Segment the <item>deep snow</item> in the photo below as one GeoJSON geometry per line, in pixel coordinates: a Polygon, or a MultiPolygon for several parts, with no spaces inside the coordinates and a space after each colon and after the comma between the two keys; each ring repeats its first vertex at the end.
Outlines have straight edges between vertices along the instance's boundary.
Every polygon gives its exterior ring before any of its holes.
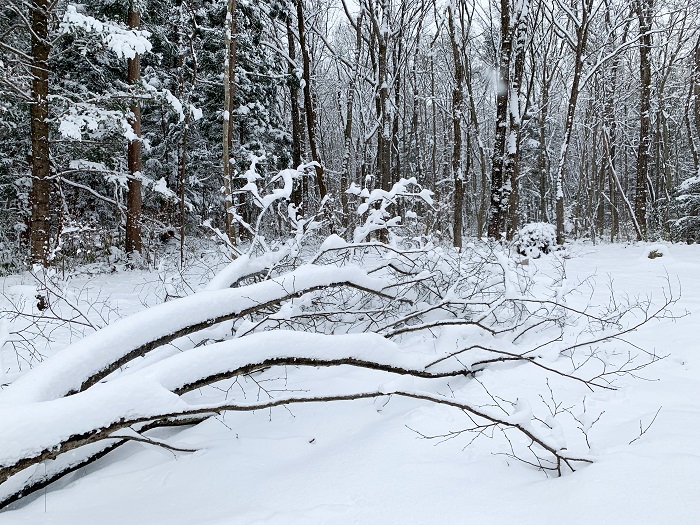
{"type": "MultiPolygon", "coordinates": [[[[533,468],[499,454],[508,450],[500,440],[482,439],[465,448],[470,437],[462,436],[440,443],[420,438],[419,434],[440,434],[466,426],[460,412],[412,400],[395,398],[296,406],[252,413],[229,414],[185,430],[159,432],[172,443],[200,449],[196,452],[175,454],[149,445],[130,444],[10,511],[0,513],[0,524],[89,524],[156,523],[169,524],[407,524],[499,524],[503,523],[534,524],[695,524],[700,522],[700,451],[700,337],[700,246],[672,245],[656,260],[645,257],[652,245],[575,245],[565,265],[569,282],[595,273],[598,284],[593,300],[605,297],[607,276],[613,278],[615,294],[653,294],[660,298],[668,274],[674,287],[680,282],[683,297],[673,309],[684,317],[649,323],[627,338],[635,344],[669,357],[640,371],[640,378],[622,377],[617,391],[599,391],[586,397],[586,409],[592,414],[606,411],[589,435],[596,463],[558,479],[548,478],[533,468]],[[657,419],[644,435],[629,445],[649,423],[660,408],[657,419]]],[[[305,372],[293,387],[318,392],[353,388],[370,376],[386,381],[378,372],[338,369],[305,372]]],[[[542,378],[534,368],[518,367],[494,374],[486,371],[482,382],[499,381],[499,394],[510,398],[535,397],[542,392],[542,378]]],[[[140,274],[100,275],[91,286],[145,293],[140,274]]],[[[142,308],[140,300],[126,297],[120,303],[120,314],[142,308]]],[[[555,392],[565,403],[572,383],[555,383],[555,392]]],[[[530,262],[543,270],[553,261],[551,256],[530,262]]],[[[208,393],[204,390],[197,402],[205,402],[208,393]]]]}

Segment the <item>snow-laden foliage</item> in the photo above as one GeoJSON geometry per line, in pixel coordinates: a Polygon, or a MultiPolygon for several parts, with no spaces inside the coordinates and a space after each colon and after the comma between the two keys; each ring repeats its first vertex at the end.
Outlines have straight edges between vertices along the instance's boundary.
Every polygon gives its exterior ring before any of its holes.
{"type": "MultiPolygon", "coordinates": [[[[373,232],[392,228],[402,223],[401,215],[392,215],[391,210],[395,213],[397,205],[400,200],[414,200],[421,201],[429,206],[433,204],[433,192],[420,186],[414,176],[409,179],[402,179],[394,184],[390,190],[375,189],[370,192],[367,188],[360,188],[353,183],[347,191],[348,194],[355,195],[363,199],[357,209],[357,214],[361,216],[366,215],[363,225],[357,227],[354,233],[354,242],[362,242],[373,232]]],[[[415,211],[407,210],[406,217],[416,217],[415,211]]]]}
{"type": "Polygon", "coordinates": [[[68,33],[81,30],[90,33],[94,33],[101,38],[106,46],[120,58],[133,58],[138,54],[143,54],[151,51],[152,45],[149,39],[150,35],[148,31],[129,29],[123,25],[112,22],[104,22],[86,14],[79,12],[77,6],[72,4],[67,6],[60,27],[61,33],[68,33]]]}
{"type": "Polygon", "coordinates": [[[514,246],[517,252],[525,256],[538,258],[541,254],[547,254],[557,246],[556,237],[556,227],[552,224],[541,222],[536,223],[529,223],[522,227],[517,233],[514,242],[514,246]]]}
{"type": "Polygon", "coordinates": [[[675,240],[689,242],[687,243],[700,242],[700,176],[696,176],[686,179],[679,187],[676,199],[680,217],[674,222],[672,230],[675,240]]]}

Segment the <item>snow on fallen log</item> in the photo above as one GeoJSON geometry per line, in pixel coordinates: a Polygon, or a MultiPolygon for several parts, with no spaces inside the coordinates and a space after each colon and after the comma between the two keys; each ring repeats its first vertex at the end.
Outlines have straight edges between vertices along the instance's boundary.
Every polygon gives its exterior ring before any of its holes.
{"type": "Polygon", "coordinates": [[[427,372],[426,367],[435,358],[432,349],[429,353],[401,350],[397,344],[376,333],[365,333],[338,335],[327,335],[284,330],[278,330],[252,334],[243,338],[221,342],[178,354],[134,372],[128,376],[146,382],[155,382],[170,391],[181,393],[192,390],[219,380],[252,372],[263,368],[286,364],[318,367],[347,365],[389,372],[402,375],[408,374],[428,378],[448,377],[469,373],[462,364],[450,365],[443,363],[427,372]]]}
{"type": "Polygon", "coordinates": [[[74,436],[81,436],[98,429],[107,429],[121,421],[146,419],[188,409],[189,405],[175,393],[193,389],[233,375],[239,375],[275,364],[307,364],[317,366],[330,366],[349,364],[382,370],[394,369],[404,373],[425,374],[429,377],[441,377],[443,370],[425,373],[425,364],[434,356],[413,352],[399,352],[397,345],[377,334],[324,335],[290,331],[270,331],[203,347],[170,357],[130,374],[122,375],[76,394],[48,401],[0,407],[0,467],[11,465],[19,458],[33,457],[74,436]]]}
{"type": "Polygon", "coordinates": [[[385,296],[380,290],[386,284],[382,280],[370,277],[359,267],[351,266],[340,267],[306,265],[280,277],[240,288],[206,291],[159,305],[119,320],[67,347],[19,378],[0,393],[0,406],[50,400],[87,388],[135,358],[175,339],[221,322],[238,318],[270,305],[316,290],[331,286],[344,285],[385,296]]]}
{"type": "Polygon", "coordinates": [[[0,482],[29,466],[71,450],[109,437],[115,431],[135,423],[144,422],[157,418],[222,410],[226,404],[189,405],[178,394],[225,378],[243,374],[268,366],[279,365],[335,366],[348,365],[422,377],[446,377],[467,373],[460,369],[425,372],[425,364],[432,355],[416,352],[399,352],[396,345],[377,334],[323,335],[289,331],[271,331],[204,347],[168,358],[131,374],[122,375],[76,394],[48,401],[0,407],[0,482]]]}
{"type": "Polygon", "coordinates": [[[431,393],[396,389],[390,384],[360,393],[314,396],[302,393],[261,403],[232,403],[228,401],[209,404],[189,404],[177,394],[226,378],[246,373],[271,365],[354,366],[418,377],[435,378],[469,374],[462,368],[449,368],[442,363],[436,371],[426,372],[425,363],[431,356],[421,352],[398,352],[395,344],[375,334],[324,335],[284,331],[271,331],[220,343],[171,357],[128,375],[123,375],[79,393],[54,400],[0,408],[0,483],[31,466],[83,446],[107,439],[119,439],[115,432],[130,426],[164,418],[220,413],[226,411],[247,411],[293,403],[334,401],[396,395],[453,406],[500,425],[515,427],[556,456],[559,449],[545,436],[539,436],[529,423],[532,416],[496,414],[485,408],[475,407],[466,402],[447,399],[431,393]]]}
{"type": "Polygon", "coordinates": [[[289,249],[282,249],[276,252],[267,252],[263,256],[253,257],[249,254],[243,254],[231,262],[223,269],[215,275],[213,279],[202,289],[205,291],[209,291],[225,289],[233,286],[247,277],[258,274],[267,270],[272,267],[281,260],[289,253],[289,249]]]}

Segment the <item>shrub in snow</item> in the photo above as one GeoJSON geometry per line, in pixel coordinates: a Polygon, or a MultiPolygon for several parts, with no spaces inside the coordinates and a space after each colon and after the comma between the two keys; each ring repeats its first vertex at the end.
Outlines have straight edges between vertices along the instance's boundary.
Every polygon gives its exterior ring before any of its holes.
{"type": "Polygon", "coordinates": [[[551,224],[543,222],[525,224],[516,234],[514,246],[517,252],[522,255],[535,258],[539,257],[542,253],[546,254],[555,249],[557,245],[556,238],[556,227],[551,224]]]}

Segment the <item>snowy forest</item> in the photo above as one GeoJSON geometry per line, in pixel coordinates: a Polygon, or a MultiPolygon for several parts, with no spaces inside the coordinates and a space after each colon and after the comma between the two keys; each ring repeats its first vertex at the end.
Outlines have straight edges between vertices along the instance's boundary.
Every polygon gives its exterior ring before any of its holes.
{"type": "MultiPolygon", "coordinates": [[[[416,222],[414,230],[460,247],[465,236],[512,239],[520,226],[533,222],[555,223],[558,244],[569,238],[621,240],[664,239],[693,242],[698,236],[698,184],[700,128],[700,7],[693,2],[611,1],[559,2],[394,1],[326,2],[98,2],[75,5],[60,1],[32,2],[3,0],[0,22],[0,123],[3,266],[20,269],[29,261],[46,265],[93,261],[113,248],[149,259],[157,244],[169,236],[180,240],[184,252],[188,239],[217,231],[235,247],[259,233],[273,239],[284,237],[296,221],[324,217],[324,229],[351,240],[368,219],[356,211],[375,189],[389,192],[402,178],[433,192],[431,202],[402,206],[403,223],[416,222]],[[281,188],[280,171],[292,169],[292,191],[256,229],[263,196],[281,188]]],[[[394,218],[373,216],[373,224],[394,218]]]]}
{"type": "Polygon", "coordinates": [[[700,299],[700,2],[667,0],[99,0],[0,0],[0,436],[0,523],[123,523],[141,515],[145,523],[189,524],[452,523],[695,523],[700,510],[697,494],[700,370],[695,332],[700,299]]]}

